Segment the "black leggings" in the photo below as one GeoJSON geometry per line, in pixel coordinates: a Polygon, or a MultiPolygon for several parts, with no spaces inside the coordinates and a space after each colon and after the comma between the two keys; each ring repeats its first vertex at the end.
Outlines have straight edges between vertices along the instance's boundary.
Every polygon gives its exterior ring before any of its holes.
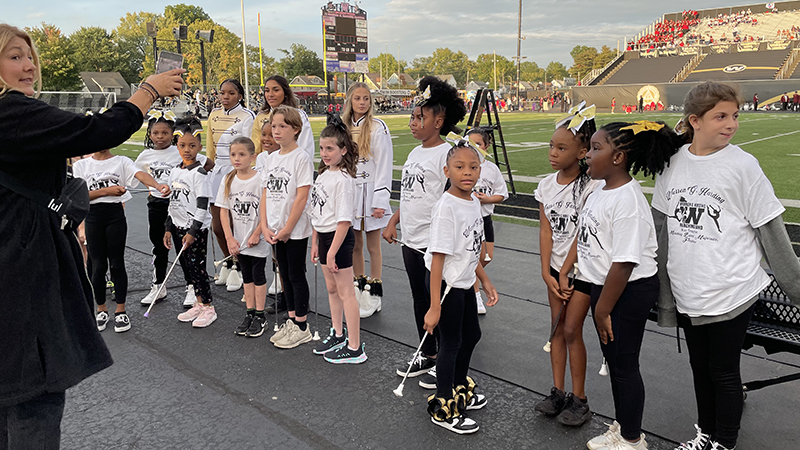
{"type": "MultiPolygon", "coordinates": [[[[437,328],[439,332],[439,352],[436,360],[437,396],[446,399],[453,398],[453,390],[455,386],[466,385],[470,360],[475,347],[481,337],[481,332],[478,317],[476,297],[473,288],[464,289],[452,288],[442,303],[439,323],[437,328]]],[[[443,281],[441,293],[444,293],[445,284],[443,281]]]]}
{"type": "Polygon", "coordinates": [[[242,270],[243,283],[248,284],[253,283],[257,286],[262,286],[266,284],[266,274],[265,269],[267,257],[259,257],[241,254],[238,254],[237,258],[242,270]]]}
{"type": "Polygon", "coordinates": [[[124,210],[122,203],[99,203],[91,205],[88,215],[85,221],[85,230],[89,260],[89,270],[94,292],[95,300],[98,305],[104,305],[106,301],[106,280],[105,276],[110,266],[111,278],[114,284],[115,294],[115,303],[120,304],[125,304],[128,284],[128,278],[125,268],[124,259],[127,231],[127,225],[124,210]]]}
{"type": "MultiPolygon", "coordinates": [[[[646,323],[651,309],[657,300],[659,291],[659,279],[655,276],[641,279],[628,283],[610,314],[614,339],[606,344],[599,344],[608,365],[616,418],[621,427],[621,434],[625,439],[633,441],[639,440],[645,400],[645,390],[640,371],[639,358],[646,323]]],[[[591,307],[593,316],[602,290],[603,286],[592,285],[591,296],[591,307]]]]}
{"type": "Polygon", "coordinates": [[[168,214],[169,200],[153,197],[152,195],[148,197],[148,211],[149,237],[153,247],[152,249],[154,270],[154,276],[153,280],[154,284],[162,284],[166,276],[168,261],[169,250],[163,245],[163,238],[166,230],[165,225],[168,214]]]}
{"type": "MultiPolygon", "coordinates": [[[[404,245],[402,248],[404,264],[407,274],[412,295],[415,320],[418,333],[420,340],[426,332],[424,329],[424,318],[430,307],[429,280],[429,272],[426,268],[424,261],[424,254],[410,248],[404,245]]],[[[421,351],[424,356],[437,356],[437,342],[439,338],[438,326],[434,331],[433,339],[426,339],[421,351]]]]}
{"type": "MultiPolygon", "coordinates": [[[[184,250],[179,260],[187,283],[193,285],[196,295],[200,296],[203,304],[210,304],[212,299],[206,266],[208,228],[197,232],[196,238],[192,245],[184,250]]],[[[188,233],[188,229],[179,228],[173,225],[171,231],[176,255],[181,251],[183,237],[188,233]]]]}
{"type": "Polygon", "coordinates": [[[296,317],[303,317],[307,315],[309,310],[309,289],[306,277],[306,264],[305,260],[308,243],[308,238],[302,239],[290,239],[286,242],[278,242],[275,246],[275,252],[283,284],[284,294],[287,304],[287,311],[294,311],[296,317]]]}
{"type": "Polygon", "coordinates": [[[715,441],[728,448],[733,448],[737,441],[743,408],[743,399],[740,369],[740,355],[746,332],[755,304],[737,317],[726,321],[704,325],[694,326],[688,317],[681,314],[678,317],[679,324],[684,330],[692,369],[698,413],[698,424],[704,433],[710,434],[715,441]]]}

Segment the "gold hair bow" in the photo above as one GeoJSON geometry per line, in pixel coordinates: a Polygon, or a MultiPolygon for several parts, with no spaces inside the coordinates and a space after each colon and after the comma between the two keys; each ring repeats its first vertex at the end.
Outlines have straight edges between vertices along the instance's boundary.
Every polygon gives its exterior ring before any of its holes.
{"type": "Polygon", "coordinates": [[[414,100],[415,106],[423,106],[430,100],[431,96],[430,86],[428,86],[422,94],[415,97],[414,100]]]}
{"type": "Polygon", "coordinates": [[[596,107],[593,105],[584,108],[586,102],[582,101],[581,103],[575,106],[566,114],[557,119],[555,128],[557,129],[568,122],[567,128],[575,135],[586,121],[594,119],[596,114],[596,107]]]}
{"type": "Polygon", "coordinates": [[[688,130],[688,126],[684,118],[681,118],[676,124],[674,127],[674,130],[677,135],[681,135],[685,134],[688,130]]]}
{"type": "Polygon", "coordinates": [[[652,121],[643,120],[641,121],[637,121],[630,125],[625,127],[620,128],[620,130],[629,130],[633,131],[634,135],[644,131],[657,131],[661,130],[664,126],[664,124],[660,124],[652,121]]]}
{"type": "Polygon", "coordinates": [[[170,110],[166,110],[152,109],[148,111],[147,121],[156,120],[163,117],[167,121],[175,122],[177,119],[176,115],[170,110]]]}
{"type": "MultiPolygon", "coordinates": [[[[193,131],[192,134],[195,137],[197,137],[202,134],[203,130],[200,128],[193,131]]],[[[184,134],[184,132],[180,130],[175,130],[173,134],[175,136],[183,136],[184,134]]]]}
{"type": "Polygon", "coordinates": [[[489,153],[482,149],[470,138],[466,138],[459,135],[451,131],[445,138],[449,142],[454,146],[468,146],[476,151],[485,158],[490,156],[489,153]]]}

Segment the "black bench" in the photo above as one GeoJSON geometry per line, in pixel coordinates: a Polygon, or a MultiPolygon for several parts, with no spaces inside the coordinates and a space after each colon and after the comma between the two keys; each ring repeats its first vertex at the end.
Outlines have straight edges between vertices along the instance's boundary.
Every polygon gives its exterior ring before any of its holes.
{"type": "MultiPolygon", "coordinates": [[[[764,348],[767,354],[785,352],[800,354],[800,308],[791,303],[789,299],[780,288],[772,273],[768,271],[772,283],[762,291],[756,304],[753,316],[748,327],[743,347],[746,351],[756,345],[764,348]]],[[[765,387],[800,379],[800,373],[774,378],[743,383],[743,389],[745,393],[765,387]]]]}

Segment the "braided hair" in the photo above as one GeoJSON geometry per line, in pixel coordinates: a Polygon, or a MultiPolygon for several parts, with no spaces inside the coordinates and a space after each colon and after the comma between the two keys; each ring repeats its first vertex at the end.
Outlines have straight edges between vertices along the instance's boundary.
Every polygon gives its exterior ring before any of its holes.
{"type": "Polygon", "coordinates": [[[670,164],[670,159],[678,150],[682,144],[682,139],[667,125],[660,121],[655,122],[664,126],[659,131],[648,130],[635,133],[631,130],[624,130],[620,129],[634,124],[622,122],[615,122],[604,125],[601,129],[607,134],[609,142],[615,150],[626,152],[626,169],[634,175],[641,171],[645,176],[655,178],[655,175],[660,173],[670,164]]]}
{"type": "MultiPolygon", "coordinates": [[[[591,179],[587,172],[588,168],[585,157],[578,161],[579,169],[579,173],[572,186],[573,202],[576,208],[581,208],[580,200],[587,185],[591,179]]],[[[590,141],[593,134],[597,131],[595,121],[593,118],[584,121],[582,125],[575,131],[574,136],[580,143],[581,148],[589,149],[591,145],[590,141]]],[[[560,128],[568,128],[568,122],[565,122],[560,128]]]]}
{"type": "Polygon", "coordinates": [[[419,92],[423,92],[430,87],[430,97],[422,106],[422,108],[429,108],[435,116],[440,115],[444,115],[443,125],[440,131],[440,135],[445,136],[450,132],[459,133],[461,131],[456,125],[466,116],[467,110],[463,100],[459,97],[456,89],[438,78],[433,76],[426,76],[420,82],[418,88],[419,92]]]}
{"type": "MultiPolygon", "coordinates": [[[[337,167],[348,173],[351,177],[355,178],[357,169],[357,164],[359,155],[358,150],[358,145],[354,142],[348,129],[338,114],[328,114],[328,124],[322,131],[320,135],[320,141],[324,138],[334,138],[337,146],[346,149],[346,151],[337,167]]],[[[318,175],[323,173],[329,168],[321,160],[318,169],[318,175]]]]}
{"type": "Polygon", "coordinates": [[[236,79],[230,78],[220,83],[220,91],[225,83],[229,83],[234,85],[241,97],[239,101],[239,106],[245,107],[245,90],[240,81],[236,79]]]}
{"type": "Polygon", "coordinates": [[[181,119],[175,122],[174,131],[175,133],[184,135],[189,134],[195,136],[202,144],[202,137],[201,139],[203,128],[198,116],[191,115],[181,119]]]}
{"type": "MultiPolygon", "coordinates": [[[[158,123],[164,123],[168,125],[173,132],[174,130],[175,122],[168,119],[162,115],[156,118],[151,118],[148,120],[148,124],[144,143],[146,148],[153,149],[155,145],[150,136],[151,131],[154,125],[158,123]]],[[[170,144],[175,145],[176,139],[174,136],[170,144]]]]}

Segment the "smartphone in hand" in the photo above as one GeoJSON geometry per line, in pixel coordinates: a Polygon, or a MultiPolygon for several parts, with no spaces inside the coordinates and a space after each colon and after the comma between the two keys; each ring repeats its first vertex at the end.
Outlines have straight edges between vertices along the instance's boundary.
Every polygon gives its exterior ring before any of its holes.
{"type": "Polygon", "coordinates": [[[169,70],[182,68],[184,59],[183,55],[176,53],[168,51],[161,51],[160,50],[155,73],[157,74],[169,71],[169,70]]]}

